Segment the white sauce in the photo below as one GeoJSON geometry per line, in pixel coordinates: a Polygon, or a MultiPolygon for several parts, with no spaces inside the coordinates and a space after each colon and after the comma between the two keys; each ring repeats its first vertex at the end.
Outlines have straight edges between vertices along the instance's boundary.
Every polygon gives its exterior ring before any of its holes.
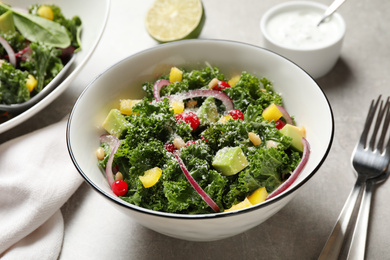
{"type": "Polygon", "coordinates": [[[310,49],[324,46],[330,44],[335,41],[336,38],[339,37],[340,31],[338,27],[338,23],[334,19],[330,19],[319,26],[317,25],[323,14],[314,10],[290,10],[285,12],[277,14],[270,19],[267,25],[267,32],[273,40],[283,46],[292,48],[303,49],[310,49]]]}

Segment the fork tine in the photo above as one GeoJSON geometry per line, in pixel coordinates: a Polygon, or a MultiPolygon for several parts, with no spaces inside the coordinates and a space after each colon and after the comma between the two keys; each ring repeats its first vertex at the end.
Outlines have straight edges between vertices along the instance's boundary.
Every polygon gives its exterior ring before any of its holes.
{"type": "Polygon", "coordinates": [[[376,101],[372,100],[370,108],[366,118],[365,124],[359,141],[360,145],[363,145],[363,147],[366,147],[366,143],[369,130],[375,114],[377,108],[380,100],[381,99],[381,95],[380,95],[377,100],[375,104],[373,103],[376,101]]]}
{"type": "MultiPolygon", "coordinates": [[[[384,143],[385,137],[386,137],[390,122],[390,97],[388,97],[386,103],[385,107],[387,107],[386,110],[386,114],[382,129],[382,132],[380,138],[378,142],[377,148],[380,152],[384,152],[384,143]]],[[[386,147],[387,150],[390,143],[390,140],[389,140],[386,145],[387,149],[386,147]]]]}
{"type": "Polygon", "coordinates": [[[387,107],[387,102],[385,106],[383,106],[383,101],[381,101],[380,106],[375,124],[369,144],[368,148],[372,150],[373,152],[375,149],[375,143],[377,134],[379,129],[382,122],[383,115],[385,114],[385,111],[387,107]]]}

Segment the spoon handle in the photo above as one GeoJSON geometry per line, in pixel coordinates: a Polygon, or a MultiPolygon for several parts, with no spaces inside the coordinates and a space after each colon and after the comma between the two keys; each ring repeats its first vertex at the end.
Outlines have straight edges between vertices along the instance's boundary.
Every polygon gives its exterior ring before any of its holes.
{"type": "Polygon", "coordinates": [[[318,259],[319,260],[337,260],[338,258],[346,236],[348,226],[351,219],[354,208],[358,201],[359,194],[364,188],[364,179],[358,177],[354,186],[348,197],[332,231],[318,259]]]}
{"type": "Polygon", "coordinates": [[[335,12],[345,1],[346,0],[335,0],[326,10],[320,21],[317,26],[318,26],[323,22],[324,22],[326,18],[327,18],[335,12]]]}

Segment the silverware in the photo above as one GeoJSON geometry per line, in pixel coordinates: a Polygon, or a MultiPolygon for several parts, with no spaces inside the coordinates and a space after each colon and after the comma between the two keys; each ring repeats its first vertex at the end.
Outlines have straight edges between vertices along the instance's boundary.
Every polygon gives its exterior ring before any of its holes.
{"type": "Polygon", "coordinates": [[[330,16],[346,1],[344,0],[335,0],[326,10],[321,19],[317,25],[318,27],[321,24],[330,16]]]}
{"type": "Polygon", "coordinates": [[[367,234],[368,225],[372,195],[375,185],[386,180],[390,174],[390,170],[388,170],[376,178],[367,181],[360,206],[356,224],[355,225],[354,231],[351,243],[348,254],[347,259],[356,260],[360,259],[364,260],[365,254],[367,234]]]}
{"type": "MultiPolygon", "coordinates": [[[[388,98],[386,103],[383,107],[383,102],[380,95],[375,103],[373,99],[366,120],[364,129],[352,155],[352,165],[357,174],[357,179],[353,188],[337,220],[332,232],[318,259],[338,259],[347,232],[347,228],[351,218],[354,207],[357,202],[358,196],[365,186],[367,179],[369,187],[373,179],[387,172],[387,169],[390,162],[390,150],[389,141],[384,147],[384,141],[390,121],[390,98],[388,98]],[[378,107],[379,107],[375,124],[369,143],[367,143],[369,132],[378,107]],[[383,121],[381,134],[379,140],[376,145],[376,137],[383,121]]],[[[367,193],[369,196],[371,193],[367,193]]]]}
{"type": "Polygon", "coordinates": [[[65,75],[69,69],[76,58],[76,54],[73,54],[72,57],[66,64],[62,69],[51,82],[47,85],[38,93],[27,101],[19,104],[9,104],[11,105],[4,104],[0,104],[0,111],[13,113],[18,114],[23,112],[30,108],[36,104],[49,94],[49,93],[57,87],[60,81],[65,75]]]}

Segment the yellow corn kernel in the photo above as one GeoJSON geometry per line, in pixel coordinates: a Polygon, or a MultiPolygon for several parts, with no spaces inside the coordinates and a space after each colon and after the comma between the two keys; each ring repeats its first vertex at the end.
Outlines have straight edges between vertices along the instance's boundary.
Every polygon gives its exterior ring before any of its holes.
{"type": "Polygon", "coordinates": [[[37,11],[37,14],[41,17],[45,18],[52,21],[54,19],[54,15],[53,11],[51,7],[46,5],[42,5],[37,11]]]}
{"type": "Polygon", "coordinates": [[[37,85],[37,81],[33,75],[29,74],[27,79],[26,80],[26,87],[28,88],[29,92],[31,92],[35,89],[37,85]]]}
{"type": "Polygon", "coordinates": [[[183,112],[184,110],[184,102],[180,100],[173,100],[170,105],[171,109],[173,109],[173,110],[175,114],[179,114],[183,112]]]}
{"type": "Polygon", "coordinates": [[[273,104],[268,107],[268,108],[263,111],[262,115],[265,120],[272,121],[272,120],[276,121],[280,119],[283,115],[282,113],[275,104],[273,104]]]}
{"type": "Polygon", "coordinates": [[[132,109],[134,105],[142,101],[143,100],[136,100],[126,99],[122,99],[124,100],[120,100],[120,109],[119,109],[122,114],[127,115],[136,114],[132,112],[132,109]]]}
{"type": "Polygon", "coordinates": [[[162,172],[162,170],[158,167],[156,167],[145,171],[143,176],[139,176],[139,178],[141,181],[144,187],[147,188],[154,186],[157,183],[161,176],[162,172]]]}
{"type": "Polygon", "coordinates": [[[228,84],[232,87],[233,87],[237,84],[240,79],[240,75],[237,75],[233,77],[228,81],[228,84]]]}
{"type": "Polygon", "coordinates": [[[256,146],[261,144],[261,140],[259,136],[259,135],[256,134],[252,132],[249,132],[248,135],[249,139],[253,144],[254,145],[256,146]]]}
{"type": "Polygon", "coordinates": [[[224,210],[224,212],[234,211],[235,210],[242,209],[247,207],[252,206],[252,205],[248,198],[245,198],[245,200],[239,203],[232,206],[231,208],[224,210]]]}
{"type": "Polygon", "coordinates": [[[224,124],[229,120],[233,119],[234,118],[230,115],[226,115],[222,116],[219,120],[219,122],[224,124]]]}
{"type": "Polygon", "coordinates": [[[180,82],[182,81],[182,77],[183,73],[182,71],[175,67],[172,67],[170,72],[169,81],[172,83],[176,82],[180,82]]]}
{"type": "Polygon", "coordinates": [[[262,202],[267,198],[268,194],[268,193],[265,187],[261,187],[254,191],[252,194],[247,197],[251,204],[254,205],[258,204],[262,202]]]}

